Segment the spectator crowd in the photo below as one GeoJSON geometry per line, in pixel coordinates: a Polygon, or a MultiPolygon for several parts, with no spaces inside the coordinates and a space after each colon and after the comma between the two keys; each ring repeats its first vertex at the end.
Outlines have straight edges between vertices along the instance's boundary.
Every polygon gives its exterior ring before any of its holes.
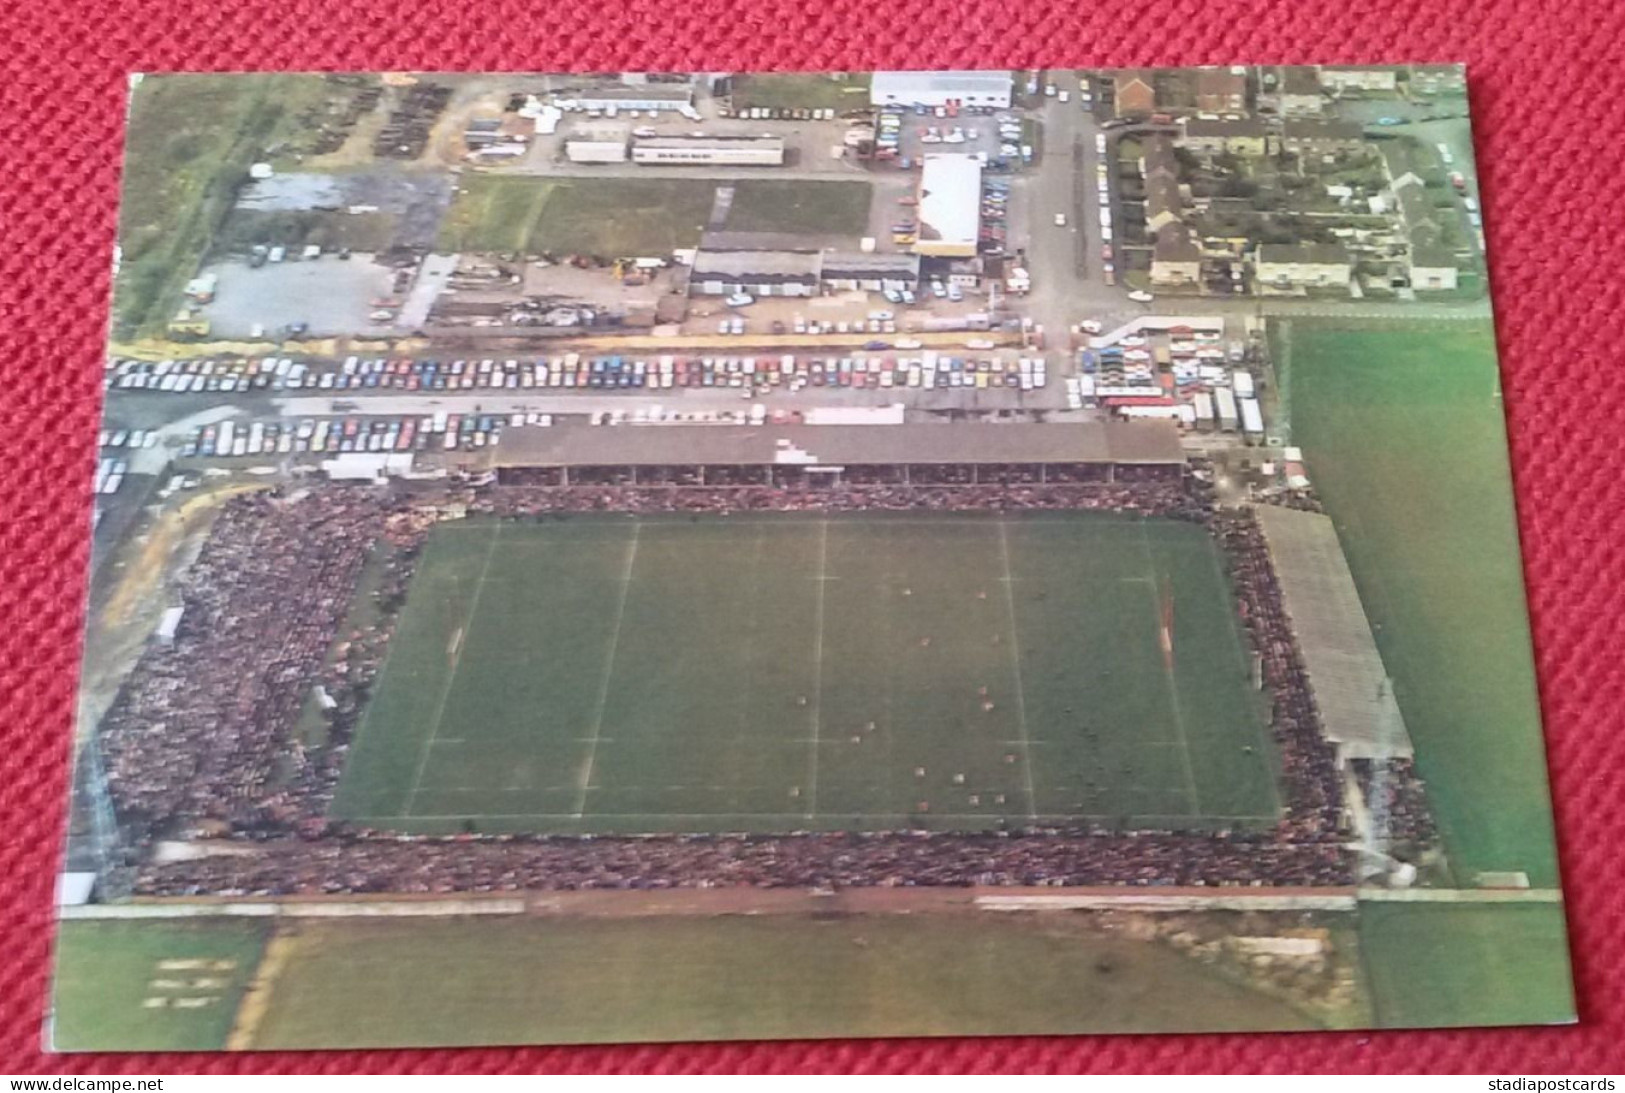
{"type": "MultiPolygon", "coordinates": [[[[246,495],[227,502],[180,592],[185,611],[172,645],[154,644],[141,658],[100,727],[109,791],[123,826],[142,842],[167,835],[220,837],[252,842],[241,852],[141,864],[135,891],[150,895],[489,891],[526,889],[851,885],[1344,885],[1353,881],[1341,770],[1324,734],[1262,533],[1246,511],[1218,511],[1202,476],[1177,481],[946,486],[865,485],[815,490],[777,487],[455,486],[403,495],[371,488],[335,487],[246,495]],[[385,657],[426,531],[439,517],[466,512],[529,520],[592,511],[711,513],[851,510],[942,511],[1109,510],[1193,521],[1210,529],[1230,562],[1236,601],[1271,699],[1270,725],[1281,757],[1283,817],[1268,831],[1180,832],[1029,828],[981,834],[878,833],[613,837],[493,835],[411,836],[330,822],[326,815],[355,730],[385,657]],[[346,630],[366,562],[381,539],[388,545],[367,589],[375,610],[346,630]],[[317,682],[325,727],[317,743],[301,742],[301,717],[317,682]]],[[[1425,838],[1432,833],[1414,770],[1398,763],[1390,769],[1390,814],[1425,838]]]]}

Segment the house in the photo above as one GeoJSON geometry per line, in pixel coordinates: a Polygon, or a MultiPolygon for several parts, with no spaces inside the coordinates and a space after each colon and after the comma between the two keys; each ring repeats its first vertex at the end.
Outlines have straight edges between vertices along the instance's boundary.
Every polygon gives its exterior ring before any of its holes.
{"type": "Polygon", "coordinates": [[[1183,220],[1183,202],[1179,184],[1176,179],[1159,175],[1146,181],[1145,211],[1147,230],[1156,234],[1169,224],[1183,220]]]}
{"type": "Polygon", "coordinates": [[[1359,122],[1344,120],[1326,120],[1306,118],[1289,118],[1283,123],[1282,146],[1285,151],[1300,156],[1316,156],[1354,154],[1364,151],[1366,147],[1364,128],[1359,122]]]}
{"type": "Polygon", "coordinates": [[[1247,80],[1246,69],[1241,67],[1220,68],[1204,67],[1196,70],[1193,79],[1196,107],[1199,112],[1230,115],[1241,115],[1246,113],[1247,80]]]}
{"type": "Polygon", "coordinates": [[[1151,280],[1153,284],[1164,286],[1195,285],[1200,283],[1202,250],[1193,231],[1189,226],[1179,222],[1171,222],[1158,232],[1153,249],[1151,280]]]}
{"type": "Polygon", "coordinates": [[[1148,138],[1143,142],[1140,166],[1142,175],[1148,182],[1155,177],[1169,177],[1177,180],[1180,174],[1180,165],[1174,150],[1174,141],[1165,134],[1157,133],[1148,138]]]}
{"type": "Polygon", "coordinates": [[[1274,86],[1272,97],[1278,113],[1284,116],[1317,116],[1322,113],[1325,101],[1319,81],[1313,68],[1298,66],[1287,66],[1273,70],[1274,86]]]}
{"type": "Polygon", "coordinates": [[[1465,96],[1467,87],[1465,66],[1459,65],[1412,65],[1409,72],[1409,91],[1413,98],[1425,98],[1437,96],[1465,96]]]}
{"type": "Polygon", "coordinates": [[[1245,157],[1261,157],[1270,153],[1273,143],[1269,129],[1260,121],[1253,119],[1227,120],[1213,120],[1194,118],[1184,120],[1180,145],[1194,152],[1210,157],[1225,153],[1245,157]]]}
{"type": "Polygon", "coordinates": [[[1430,182],[1443,183],[1439,172],[1420,143],[1412,139],[1385,140],[1379,144],[1379,153],[1383,159],[1385,172],[1391,189],[1396,189],[1408,180],[1420,185],[1430,182]]]}
{"type": "Polygon", "coordinates": [[[1411,287],[1418,290],[1455,290],[1458,286],[1459,269],[1453,252],[1446,248],[1430,246],[1420,246],[1411,249],[1409,275],[1411,287]]]}
{"type": "Polygon", "coordinates": [[[1144,70],[1123,70],[1113,74],[1116,116],[1152,113],[1156,107],[1156,95],[1151,73],[1144,70]]]}
{"type": "Polygon", "coordinates": [[[1412,247],[1430,247],[1439,243],[1442,232],[1425,189],[1421,184],[1408,179],[1392,189],[1395,204],[1406,236],[1412,247]]]}
{"type": "Polygon", "coordinates": [[[1343,94],[1350,91],[1367,92],[1393,92],[1397,89],[1398,69],[1392,66],[1324,66],[1319,69],[1319,82],[1321,87],[1333,94],[1343,94]]]}
{"type": "Polygon", "coordinates": [[[1260,286],[1267,288],[1312,287],[1347,287],[1350,280],[1350,256],[1346,248],[1339,244],[1263,244],[1258,249],[1255,259],[1255,277],[1260,286]]]}

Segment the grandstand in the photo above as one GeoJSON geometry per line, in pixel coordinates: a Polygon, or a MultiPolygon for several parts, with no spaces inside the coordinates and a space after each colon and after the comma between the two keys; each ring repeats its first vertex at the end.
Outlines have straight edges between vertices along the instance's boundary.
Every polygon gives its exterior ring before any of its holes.
{"type": "Polygon", "coordinates": [[[1166,421],[1047,424],[757,425],[677,425],[623,428],[576,426],[512,429],[503,434],[494,460],[502,482],[512,484],[575,485],[793,485],[1058,483],[1100,481],[1145,474],[1179,477],[1187,464],[1175,426],[1166,421]]]}

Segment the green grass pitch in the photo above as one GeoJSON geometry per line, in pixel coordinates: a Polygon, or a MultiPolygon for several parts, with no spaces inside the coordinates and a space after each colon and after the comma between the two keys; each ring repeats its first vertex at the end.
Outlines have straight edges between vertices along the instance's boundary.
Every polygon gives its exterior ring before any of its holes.
{"type": "Polygon", "coordinates": [[[49,1042],[57,1051],[219,1050],[224,1048],[240,1003],[259,962],[270,925],[263,919],[225,918],[191,920],[62,921],[58,927],[49,1042]]]}
{"type": "Polygon", "coordinates": [[[1179,827],[1270,824],[1279,805],[1261,695],[1250,686],[1248,659],[1217,549],[1202,528],[1177,522],[1088,513],[1024,518],[912,516],[678,518],[584,517],[541,523],[468,521],[433,530],[334,803],[335,816],[415,832],[625,833],[919,828],[963,830],[1072,821],[1179,827]],[[1159,641],[1164,594],[1173,605],[1173,671],[1159,641]]]}
{"type": "Polygon", "coordinates": [[[1311,475],[1338,529],[1416,748],[1417,758],[1457,881],[1468,884],[1479,870],[1524,870],[1536,886],[1554,886],[1558,877],[1535,677],[1519,555],[1503,414],[1499,395],[1493,330],[1486,324],[1416,324],[1346,329],[1328,323],[1293,320],[1288,333],[1276,329],[1276,358],[1288,357],[1293,442],[1303,446],[1311,475]]]}

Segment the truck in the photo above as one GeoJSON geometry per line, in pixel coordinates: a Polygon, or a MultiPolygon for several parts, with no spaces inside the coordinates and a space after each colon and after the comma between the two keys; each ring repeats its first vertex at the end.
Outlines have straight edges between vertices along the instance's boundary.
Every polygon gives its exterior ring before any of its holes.
{"type": "Polygon", "coordinates": [[[234,438],[234,424],[228,420],[219,424],[215,450],[224,456],[232,453],[234,438]]]}
{"type": "Polygon", "coordinates": [[[1239,423],[1237,401],[1231,389],[1227,387],[1218,387],[1214,392],[1219,429],[1223,432],[1232,433],[1237,431],[1239,423]]]}
{"type": "Polygon", "coordinates": [[[1191,403],[1194,409],[1195,417],[1195,428],[1201,431],[1211,431],[1214,426],[1214,401],[1211,395],[1205,392],[1196,392],[1193,397],[1191,403]]]}
{"type": "Polygon", "coordinates": [[[1264,437],[1263,420],[1257,399],[1248,397],[1239,399],[1242,430],[1248,443],[1253,444],[1261,443],[1264,437]]]}
{"type": "Polygon", "coordinates": [[[1232,372],[1232,386],[1236,396],[1240,398],[1254,398],[1256,394],[1253,375],[1246,370],[1238,369],[1232,372]]]}

